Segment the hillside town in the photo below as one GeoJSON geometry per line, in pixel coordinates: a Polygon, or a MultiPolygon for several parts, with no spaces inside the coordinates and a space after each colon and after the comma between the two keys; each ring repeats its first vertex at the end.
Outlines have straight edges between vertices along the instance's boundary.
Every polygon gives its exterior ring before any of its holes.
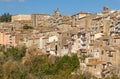
{"type": "Polygon", "coordinates": [[[98,78],[103,78],[109,76],[113,73],[117,74],[118,77],[120,77],[120,10],[110,10],[108,6],[104,6],[106,7],[103,7],[103,11],[96,13],[83,12],[79,12],[73,15],[67,15],[61,14],[59,9],[54,10],[54,14],[53,15],[47,14],[22,14],[12,15],[11,17],[11,21],[9,22],[0,22],[0,44],[4,49],[5,52],[7,48],[14,47],[26,46],[26,56],[24,57],[22,62],[25,63],[28,54],[30,51],[33,56],[44,56],[42,55],[61,57],[66,56],[64,55],[70,56],[76,53],[79,59],[79,68],[76,72],[76,74],[80,72],[84,73],[88,72],[92,75],[98,78]]]}

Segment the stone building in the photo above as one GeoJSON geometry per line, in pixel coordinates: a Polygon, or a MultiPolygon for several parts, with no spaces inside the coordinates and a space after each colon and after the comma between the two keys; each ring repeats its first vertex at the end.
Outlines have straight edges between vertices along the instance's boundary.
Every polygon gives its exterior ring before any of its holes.
{"type": "Polygon", "coordinates": [[[54,16],[55,18],[59,18],[60,17],[60,13],[59,9],[55,10],[54,11],[54,16]]]}
{"type": "Polygon", "coordinates": [[[14,46],[14,48],[17,44],[16,43],[16,38],[14,34],[15,33],[13,33],[8,29],[1,29],[0,32],[0,45],[8,47],[10,46],[14,46]]]}
{"type": "Polygon", "coordinates": [[[10,22],[14,23],[18,23],[16,24],[21,26],[21,27],[27,24],[27,25],[31,25],[31,15],[23,14],[20,14],[12,16],[12,21],[10,22]]]}
{"type": "Polygon", "coordinates": [[[71,16],[72,18],[72,26],[81,27],[85,27],[87,23],[88,18],[87,20],[88,17],[86,17],[90,15],[90,13],[85,12],[81,12],[76,14],[75,14],[71,16]]]}
{"type": "MultiPolygon", "coordinates": [[[[52,16],[48,14],[32,14],[31,16],[32,16],[32,25],[33,27],[42,27],[42,26],[45,26],[45,24],[47,24],[48,22],[47,20],[50,19],[52,16]]],[[[48,24],[49,25],[49,24],[48,24]]],[[[47,25],[46,26],[47,26],[47,25]]]]}

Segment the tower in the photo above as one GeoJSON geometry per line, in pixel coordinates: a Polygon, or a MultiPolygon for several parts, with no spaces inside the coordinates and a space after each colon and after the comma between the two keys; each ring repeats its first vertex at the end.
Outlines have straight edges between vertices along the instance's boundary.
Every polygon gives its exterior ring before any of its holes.
{"type": "Polygon", "coordinates": [[[54,17],[59,17],[60,16],[60,12],[58,8],[57,10],[54,10],[54,17]]]}
{"type": "Polygon", "coordinates": [[[109,11],[109,7],[108,6],[104,6],[103,9],[103,13],[108,13],[109,11]]]}

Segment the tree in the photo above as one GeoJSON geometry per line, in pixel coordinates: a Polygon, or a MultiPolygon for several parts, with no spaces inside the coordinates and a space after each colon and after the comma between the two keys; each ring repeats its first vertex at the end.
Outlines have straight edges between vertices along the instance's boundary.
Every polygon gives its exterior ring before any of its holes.
{"type": "MultiPolygon", "coordinates": [[[[79,60],[77,56],[78,55],[67,56],[59,57],[55,57],[49,56],[49,57],[46,55],[40,56],[42,55],[35,56],[37,55],[26,54],[25,56],[26,50],[26,48],[24,47],[19,47],[19,49],[16,47],[10,47],[12,48],[8,48],[7,51],[0,54],[0,60],[1,58],[0,63],[1,61],[0,68],[0,79],[89,79],[90,77],[88,73],[84,74],[78,73],[72,74],[72,72],[77,72],[77,70],[79,67],[79,60]],[[21,60],[21,59],[26,61],[23,64],[21,60]]],[[[117,79],[116,77],[112,77],[113,79],[117,79]]]]}
{"type": "Polygon", "coordinates": [[[70,56],[72,57],[67,56],[61,57],[60,58],[56,57],[55,62],[56,63],[52,63],[47,56],[32,56],[32,58],[28,61],[25,63],[25,68],[30,68],[26,70],[28,70],[28,72],[29,72],[34,76],[36,76],[41,79],[45,79],[46,78],[51,77],[51,79],[57,79],[55,78],[59,79],[59,78],[63,79],[63,77],[66,79],[71,75],[71,71],[72,72],[78,68],[79,66],[79,61],[77,56],[76,55],[74,56],[70,56]]]}
{"type": "Polygon", "coordinates": [[[12,15],[8,13],[5,13],[1,16],[0,21],[1,22],[11,22],[11,17],[12,15]]]}
{"type": "Polygon", "coordinates": [[[27,24],[23,26],[23,29],[33,29],[33,27],[32,26],[28,26],[27,24]]]}
{"type": "Polygon", "coordinates": [[[19,61],[20,61],[25,54],[26,52],[26,48],[24,46],[19,48],[16,47],[12,47],[8,48],[6,52],[4,52],[6,59],[8,58],[9,60],[9,58],[12,59],[19,61]]]}
{"type": "Polygon", "coordinates": [[[5,62],[2,66],[1,72],[2,72],[0,76],[0,79],[27,79],[25,77],[25,73],[23,69],[21,67],[20,63],[14,60],[9,60],[5,62]]]}

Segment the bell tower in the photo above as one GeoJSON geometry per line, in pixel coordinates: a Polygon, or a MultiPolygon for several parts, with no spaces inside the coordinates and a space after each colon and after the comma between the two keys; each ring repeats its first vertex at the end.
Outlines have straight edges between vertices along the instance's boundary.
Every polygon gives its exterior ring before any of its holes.
{"type": "Polygon", "coordinates": [[[59,17],[60,16],[60,12],[58,8],[56,9],[58,10],[54,10],[54,17],[59,17]]]}
{"type": "Polygon", "coordinates": [[[109,7],[108,6],[104,6],[103,9],[103,13],[108,13],[109,11],[109,7]]]}

